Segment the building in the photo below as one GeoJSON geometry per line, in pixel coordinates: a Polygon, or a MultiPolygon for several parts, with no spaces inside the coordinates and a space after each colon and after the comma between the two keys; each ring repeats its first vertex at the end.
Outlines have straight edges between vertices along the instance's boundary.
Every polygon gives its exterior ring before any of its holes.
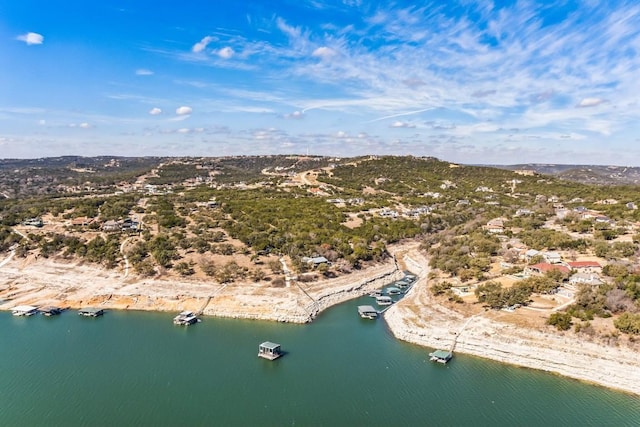
{"type": "Polygon", "coordinates": [[[258,356],[270,360],[274,360],[282,356],[283,354],[281,349],[281,345],[273,342],[266,341],[259,345],[259,349],[258,356]]]}
{"type": "Polygon", "coordinates": [[[538,276],[546,274],[547,272],[556,270],[566,275],[570,274],[570,269],[564,265],[547,263],[539,263],[525,267],[524,271],[525,275],[532,276],[536,275],[538,276]]]}
{"type": "Polygon", "coordinates": [[[568,267],[577,272],[584,273],[602,273],[602,266],[598,262],[594,261],[574,261],[567,263],[568,267]]]}

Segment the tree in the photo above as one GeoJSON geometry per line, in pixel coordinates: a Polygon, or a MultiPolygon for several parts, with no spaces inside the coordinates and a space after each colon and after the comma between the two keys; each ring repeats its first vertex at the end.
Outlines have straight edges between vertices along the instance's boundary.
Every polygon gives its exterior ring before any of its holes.
{"type": "Polygon", "coordinates": [[[559,330],[567,330],[571,328],[572,324],[572,317],[569,313],[561,312],[552,313],[547,321],[547,324],[554,326],[559,330]]]}

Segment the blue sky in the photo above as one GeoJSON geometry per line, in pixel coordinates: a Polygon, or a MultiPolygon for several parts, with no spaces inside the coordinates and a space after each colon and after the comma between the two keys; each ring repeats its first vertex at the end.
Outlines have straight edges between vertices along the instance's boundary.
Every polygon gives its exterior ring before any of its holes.
{"type": "Polygon", "coordinates": [[[0,158],[69,155],[126,155],[210,156],[291,153],[349,156],[368,154],[409,154],[465,163],[510,164],[527,162],[640,165],[640,5],[635,1],[485,1],[383,2],[356,0],[185,1],[180,3],[151,1],[0,0],[0,158]]]}

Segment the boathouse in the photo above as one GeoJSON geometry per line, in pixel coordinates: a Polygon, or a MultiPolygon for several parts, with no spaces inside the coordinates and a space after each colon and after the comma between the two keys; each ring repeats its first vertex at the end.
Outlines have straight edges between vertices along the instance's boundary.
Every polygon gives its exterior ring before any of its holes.
{"type": "Polygon", "coordinates": [[[435,350],[434,352],[430,353],[429,352],[430,360],[433,361],[440,363],[445,364],[453,357],[453,353],[451,351],[445,350],[435,350]]]}
{"type": "Polygon", "coordinates": [[[259,349],[258,356],[264,358],[271,360],[274,360],[278,358],[283,355],[281,350],[281,346],[282,345],[267,341],[260,344],[259,349]]]}
{"type": "Polygon", "coordinates": [[[51,316],[60,314],[62,311],[62,309],[57,307],[51,306],[44,306],[46,307],[41,307],[37,310],[41,313],[46,316],[51,316]]]}
{"type": "Polygon", "coordinates": [[[36,313],[37,312],[37,308],[33,306],[25,305],[20,305],[22,306],[17,306],[12,309],[12,314],[15,316],[30,316],[36,313]]]}
{"type": "Polygon", "coordinates": [[[89,317],[96,317],[101,316],[105,313],[103,309],[91,307],[87,307],[79,310],[78,314],[82,316],[89,317]]]}
{"type": "Polygon", "coordinates": [[[378,314],[377,310],[372,306],[370,305],[360,305],[362,306],[358,306],[358,312],[361,318],[372,319],[373,319],[377,318],[378,314]]]}
{"type": "Polygon", "coordinates": [[[376,301],[378,305],[391,305],[393,302],[392,298],[388,296],[383,296],[378,296],[376,297],[376,301]]]}

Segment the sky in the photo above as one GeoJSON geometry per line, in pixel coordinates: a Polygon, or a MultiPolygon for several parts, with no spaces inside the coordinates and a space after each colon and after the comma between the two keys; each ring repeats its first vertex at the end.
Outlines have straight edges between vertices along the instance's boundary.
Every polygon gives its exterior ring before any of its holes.
{"type": "Polygon", "coordinates": [[[444,0],[429,2],[345,0],[191,0],[178,3],[159,1],[0,0],[0,158],[34,158],[65,155],[172,156],[211,156],[281,154],[308,154],[344,157],[372,154],[429,156],[465,164],[563,163],[640,166],[640,2],[619,0],[513,1],[444,0]]]}

